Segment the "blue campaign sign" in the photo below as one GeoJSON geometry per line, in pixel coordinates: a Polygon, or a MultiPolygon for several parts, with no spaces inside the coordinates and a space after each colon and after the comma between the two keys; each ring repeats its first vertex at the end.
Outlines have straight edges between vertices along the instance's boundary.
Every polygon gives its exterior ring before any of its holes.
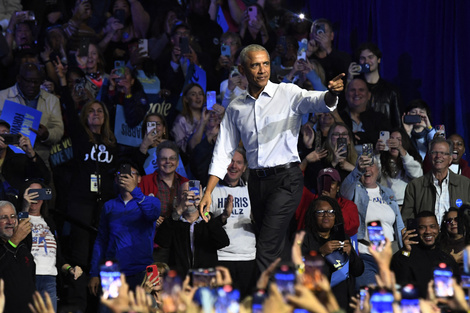
{"type": "Polygon", "coordinates": [[[219,4],[217,15],[217,22],[220,26],[225,34],[229,29],[229,27],[225,17],[222,9],[220,5],[219,4]]]}
{"type": "Polygon", "coordinates": [[[114,133],[118,143],[121,144],[134,147],[138,147],[141,143],[143,138],[142,137],[142,122],[137,126],[132,128],[127,125],[124,114],[124,110],[122,105],[116,105],[115,126],[114,133]]]}
{"type": "MultiPolygon", "coordinates": [[[[15,134],[20,133],[29,138],[31,142],[32,146],[34,146],[37,135],[32,130],[31,132],[30,128],[37,130],[39,127],[40,121],[42,116],[42,112],[24,105],[9,100],[5,100],[2,112],[0,118],[4,120],[10,124],[10,133],[15,134]]],[[[17,153],[25,153],[20,149],[13,146],[9,146],[17,153]]]]}

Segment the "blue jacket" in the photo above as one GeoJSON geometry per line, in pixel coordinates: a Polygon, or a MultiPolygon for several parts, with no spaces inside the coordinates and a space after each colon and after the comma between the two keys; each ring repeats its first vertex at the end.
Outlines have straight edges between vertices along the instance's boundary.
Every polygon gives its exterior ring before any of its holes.
{"type": "MultiPolygon", "coordinates": [[[[357,206],[359,213],[359,218],[360,224],[358,229],[357,240],[364,239],[366,232],[366,215],[369,202],[369,197],[365,186],[359,181],[362,175],[362,174],[356,167],[345,179],[341,185],[340,193],[346,198],[353,201],[357,206]]],[[[402,238],[401,231],[404,227],[404,225],[396,199],[392,190],[377,183],[381,192],[382,198],[391,207],[395,214],[395,222],[393,225],[394,229],[395,239],[397,241],[400,248],[402,247],[402,238]]]]}
{"type": "Polygon", "coordinates": [[[126,205],[120,195],[116,198],[108,201],[104,204],[101,215],[97,238],[94,245],[91,264],[90,277],[99,277],[99,267],[102,262],[109,259],[116,259],[119,263],[121,271],[126,275],[133,275],[145,270],[146,266],[153,263],[153,240],[155,233],[156,220],[160,217],[160,201],[158,198],[145,196],[137,186],[131,193],[133,198],[126,205]]]}

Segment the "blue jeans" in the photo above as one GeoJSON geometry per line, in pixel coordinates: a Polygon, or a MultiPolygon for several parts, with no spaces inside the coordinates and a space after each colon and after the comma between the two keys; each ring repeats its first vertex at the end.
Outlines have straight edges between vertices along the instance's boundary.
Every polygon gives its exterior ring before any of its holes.
{"type": "Polygon", "coordinates": [[[356,290],[358,291],[362,286],[366,286],[370,284],[376,284],[376,280],[375,276],[378,272],[378,267],[374,259],[371,255],[367,254],[360,254],[360,258],[363,260],[364,266],[364,271],[362,275],[358,277],[356,277],[356,290]]]}
{"type": "Polygon", "coordinates": [[[38,292],[39,290],[44,300],[45,301],[44,291],[48,293],[51,299],[54,309],[55,312],[57,312],[57,301],[56,280],[56,276],[46,275],[36,275],[36,287],[38,292]]]}

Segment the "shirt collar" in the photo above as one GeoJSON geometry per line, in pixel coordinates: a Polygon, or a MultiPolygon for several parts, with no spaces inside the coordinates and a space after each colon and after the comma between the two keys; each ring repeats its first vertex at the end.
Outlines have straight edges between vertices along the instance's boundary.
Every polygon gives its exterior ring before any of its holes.
{"type": "MultiPolygon", "coordinates": [[[[434,173],[432,173],[433,183],[435,186],[439,186],[439,180],[435,177],[434,173]]],[[[449,181],[449,171],[447,175],[442,181],[442,184],[446,184],[447,185],[449,181]]]]}
{"type": "Polygon", "coordinates": [[[228,185],[228,184],[225,180],[221,180],[220,183],[221,185],[233,188],[234,187],[241,187],[245,186],[245,182],[240,178],[238,182],[235,186],[232,186],[228,185]]]}
{"type": "Polygon", "coordinates": [[[41,88],[38,94],[36,95],[34,99],[28,100],[24,95],[20,88],[19,87],[17,82],[16,84],[16,88],[18,92],[19,95],[26,101],[31,101],[38,100],[41,94],[41,88]]]}
{"type": "MultiPolygon", "coordinates": [[[[276,84],[272,83],[269,79],[268,82],[266,86],[264,88],[260,95],[264,93],[269,97],[271,97],[273,96],[276,89],[276,84]]],[[[254,99],[250,94],[247,87],[247,89],[244,91],[246,92],[245,99],[254,99]]]]}

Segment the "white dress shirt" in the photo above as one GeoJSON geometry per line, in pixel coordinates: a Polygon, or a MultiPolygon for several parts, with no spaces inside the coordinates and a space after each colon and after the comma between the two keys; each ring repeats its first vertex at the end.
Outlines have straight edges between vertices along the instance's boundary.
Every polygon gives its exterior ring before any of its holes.
{"type": "Polygon", "coordinates": [[[227,171],[227,168],[231,161],[234,152],[241,139],[246,150],[249,169],[272,167],[292,162],[300,162],[297,149],[298,136],[300,130],[302,115],[308,113],[320,113],[333,111],[337,106],[329,108],[326,104],[324,99],[326,92],[304,90],[294,84],[286,83],[277,84],[269,82],[256,100],[247,91],[232,101],[227,108],[221,124],[210,167],[209,174],[223,179],[227,171]]]}

